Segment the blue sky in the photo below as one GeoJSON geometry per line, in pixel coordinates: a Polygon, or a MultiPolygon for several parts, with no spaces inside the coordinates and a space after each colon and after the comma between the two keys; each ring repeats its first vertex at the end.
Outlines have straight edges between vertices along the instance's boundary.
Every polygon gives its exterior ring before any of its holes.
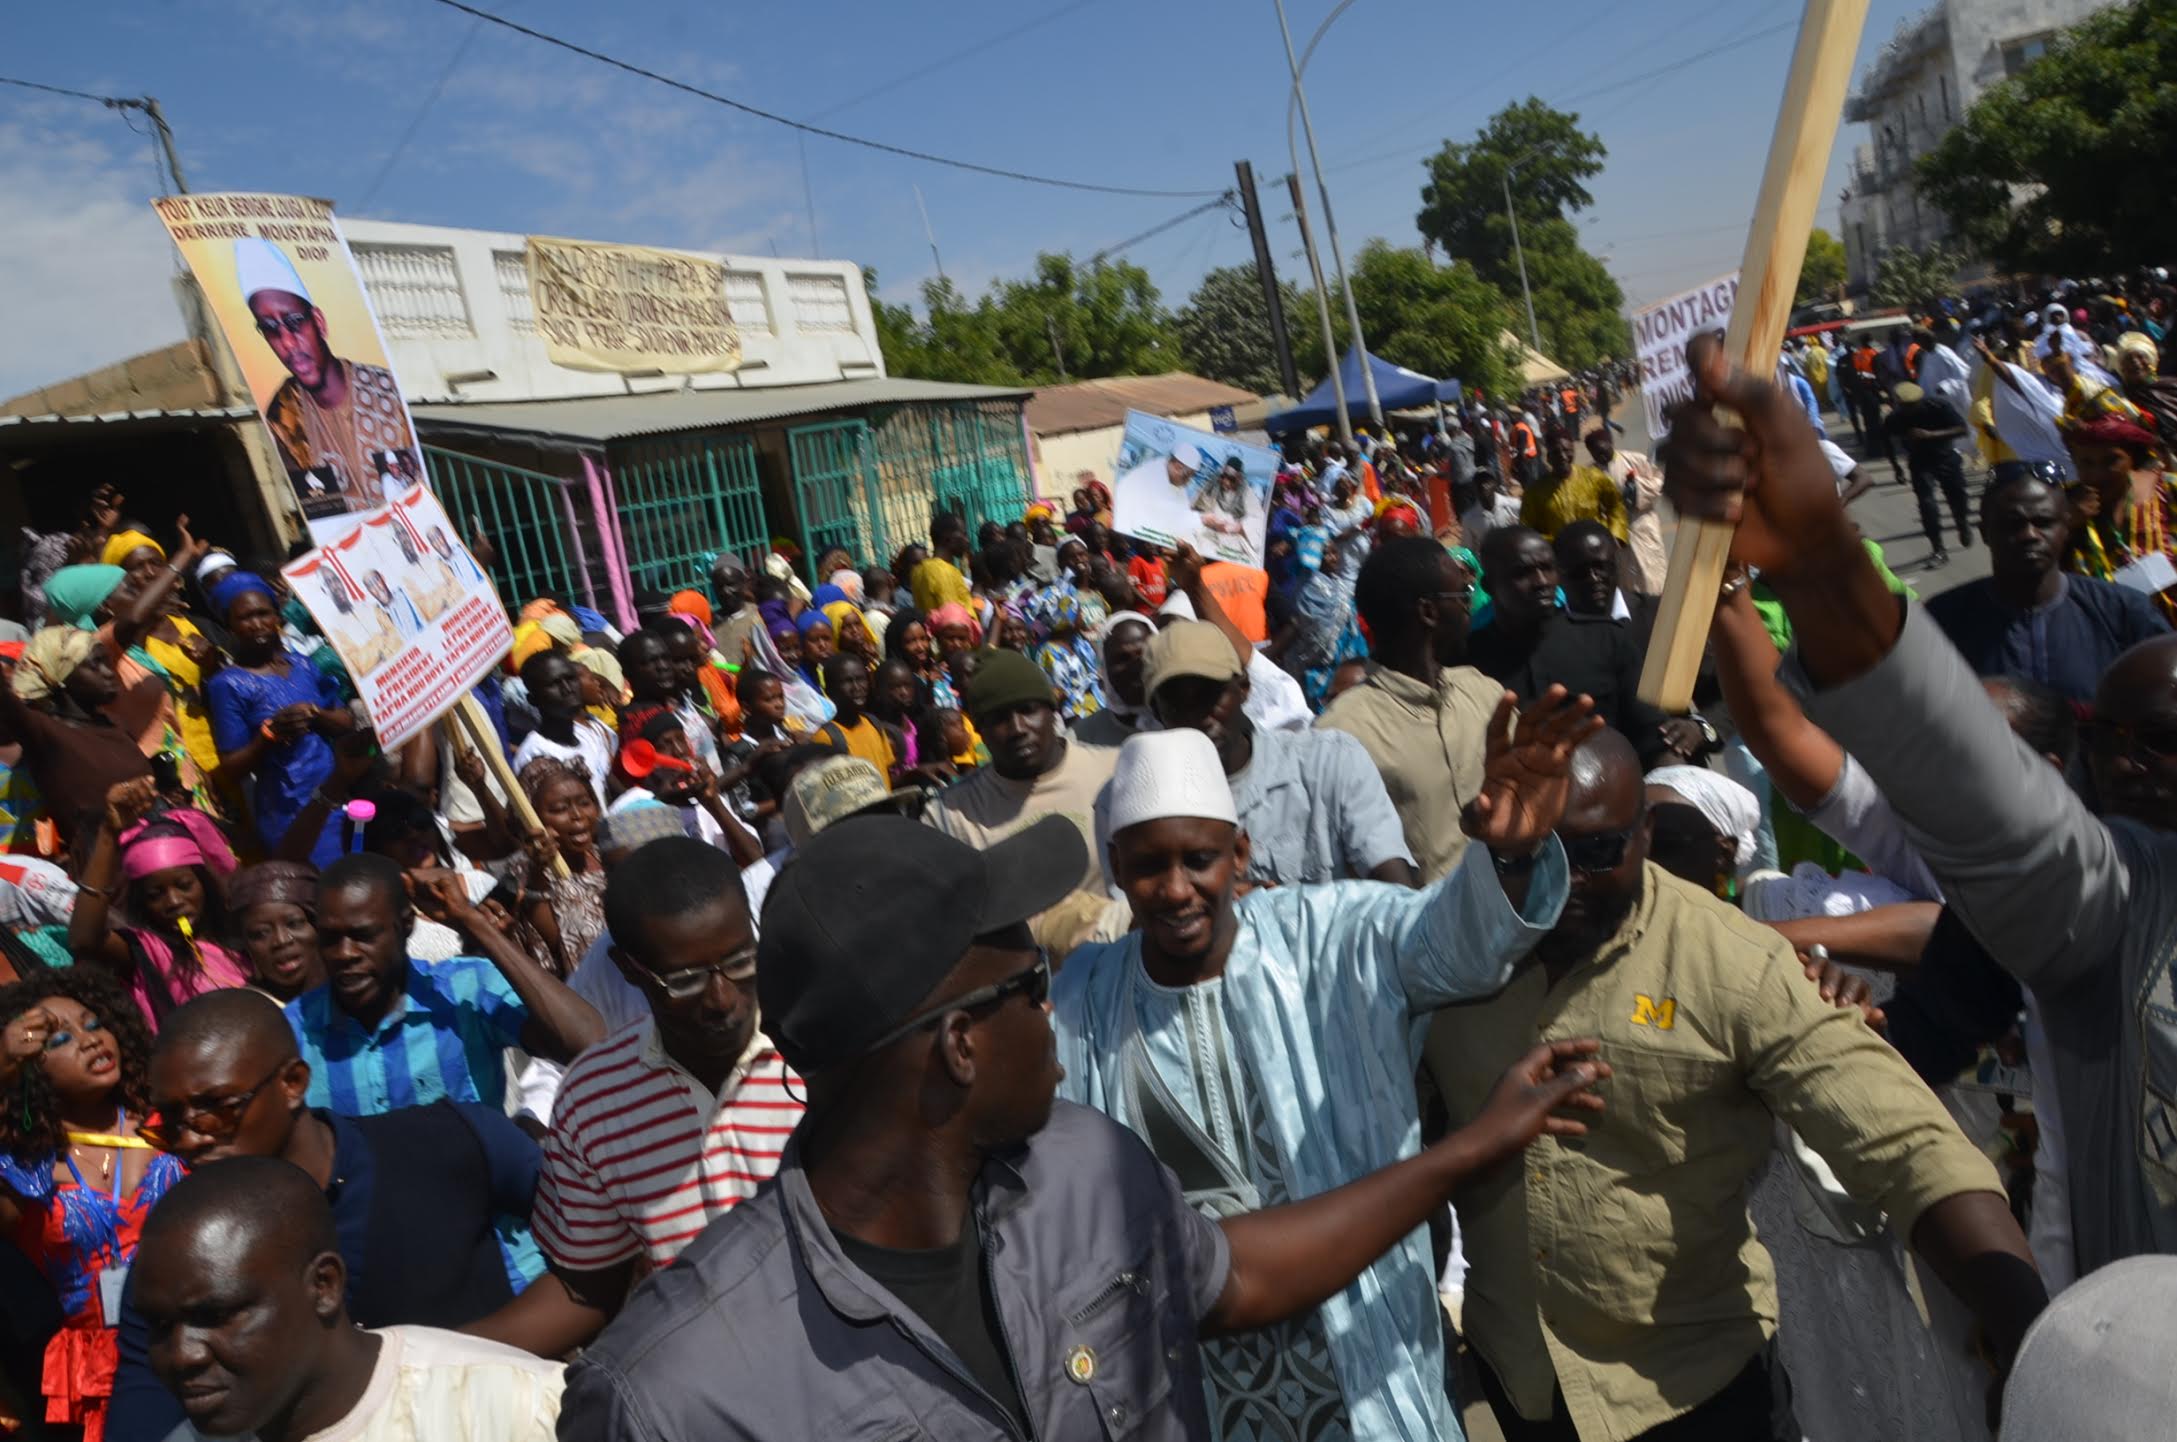
{"type": "MultiPolygon", "coordinates": [[[[919,184],[949,275],[970,292],[1027,268],[1038,249],[1091,253],[1160,224],[1193,201],[1076,193],[964,173],[814,138],[806,146],[815,237],[795,134],[474,21],[428,0],[115,0],[17,9],[0,27],[0,73],[103,94],[158,96],[175,130],[192,188],[304,192],[333,198],[344,214],[754,253],[848,258],[877,267],[883,296],[910,300],[934,268],[915,202],[919,184]]],[[[1280,273],[1305,276],[1278,179],[1287,171],[1285,59],[1269,0],[964,0],[906,5],[854,0],[627,0],[613,7],[559,0],[480,0],[485,8],[684,80],[800,119],[991,165],[1109,185],[1216,192],[1244,156],[1262,179],[1280,273]]],[[[1523,6],[1361,0],[1333,24],[1307,71],[1308,91],[1347,253],[1374,234],[1412,245],[1424,157],[1529,92],[1579,113],[1611,151],[1584,233],[1636,302],[1664,296],[1736,265],[1800,8],[1788,0],[1578,0],[1523,6]],[[1622,82],[1721,45],[1728,49],[1652,80],[1622,82]]],[[[179,338],[170,252],[145,200],[155,191],[150,142],[119,115],[81,101],[0,88],[0,293],[11,335],[0,361],[0,397],[179,338]]],[[[1211,212],[1129,250],[1177,305],[1205,269],[1248,259],[1245,230],[1211,212]]],[[[1876,0],[1861,49],[1862,66],[1920,4],[1876,0]]],[[[1833,226],[1843,162],[1864,131],[1844,129],[1820,213],[1833,226]]],[[[1328,0],[1288,0],[1298,46],[1330,11],[1328,0]]]]}

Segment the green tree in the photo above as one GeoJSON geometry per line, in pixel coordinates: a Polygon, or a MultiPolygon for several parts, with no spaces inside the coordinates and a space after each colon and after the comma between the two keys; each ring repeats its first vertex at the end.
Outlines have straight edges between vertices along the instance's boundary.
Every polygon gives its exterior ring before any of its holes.
{"type": "Polygon", "coordinates": [[[975,384],[1020,385],[1025,379],[1003,354],[992,314],[966,302],[948,279],[925,281],[922,288],[925,318],[919,320],[908,305],[883,302],[877,295],[877,272],[866,266],[863,274],[888,375],[975,384]]]}
{"type": "Polygon", "coordinates": [[[1871,298],[1880,307],[1931,308],[1936,300],[1955,290],[1957,273],[1965,261],[1961,253],[1938,245],[1923,253],[1904,249],[1892,250],[1882,258],[1872,287],[1871,298]]]}
{"type": "Polygon", "coordinates": [[[1842,243],[1825,229],[1816,227],[1810,233],[1794,302],[1795,306],[1822,300],[1834,300],[1847,275],[1846,255],[1842,243]]]}
{"type": "MultiPolygon", "coordinates": [[[[1198,374],[1263,395],[1275,394],[1281,386],[1267,308],[1254,265],[1244,264],[1209,270],[1174,319],[1174,328],[1185,367],[1198,374]]],[[[1302,295],[1290,282],[1278,282],[1289,332],[1302,322],[1302,295]]]]}
{"type": "Polygon", "coordinates": [[[1570,216],[1594,203],[1584,183],[1601,172],[1607,153],[1598,136],[1580,129],[1577,117],[1531,97],[1497,113],[1471,143],[1448,142],[1429,162],[1416,226],[1450,256],[1469,263],[1480,279],[1517,302],[1520,280],[1513,226],[1506,212],[1507,179],[1544,349],[1563,364],[1579,369],[1630,350],[1630,335],[1622,316],[1623,292],[1601,263],[1581,246],[1570,216]]]}
{"type": "Polygon", "coordinates": [[[1958,124],[1915,168],[1922,194],[1947,214],[1968,246],[2012,270],[2104,272],[2165,260],[2173,214],[2166,177],[2177,171],[2177,88],[2166,79],[2177,66],[2177,0],[2139,0],[2100,12],[2061,34],[2043,58],[1981,95],[1958,124]]]}
{"type": "MultiPolygon", "coordinates": [[[[1029,278],[997,282],[981,299],[970,302],[948,278],[922,283],[923,318],[918,321],[906,306],[871,302],[889,374],[969,383],[999,385],[1052,384],[1064,377],[1074,380],[1124,374],[1155,374],[1179,368],[1182,363],[1176,332],[1145,269],[1125,263],[1081,267],[1064,254],[1041,254],[1029,278]]],[[[875,272],[865,270],[865,282],[874,296],[875,272]]]]}
{"type": "Polygon", "coordinates": [[[1062,374],[1073,380],[1119,375],[1160,373],[1182,368],[1180,346],[1158,290],[1142,267],[1125,262],[1078,266],[1069,255],[1043,253],[1028,279],[998,283],[980,304],[992,313],[1001,352],[1020,373],[1038,384],[1056,383],[1062,374]]]}
{"type": "MultiPolygon", "coordinates": [[[[1378,237],[1367,242],[1353,260],[1351,271],[1356,305],[1371,353],[1389,362],[1438,379],[1454,379],[1495,396],[1516,390],[1517,356],[1501,339],[1511,320],[1505,297],[1465,263],[1437,266],[1418,248],[1397,248],[1378,237]]],[[[1306,380],[1327,374],[1319,323],[1294,333],[1296,364],[1306,380]]],[[[1333,328],[1341,356],[1351,344],[1341,301],[1333,307],[1333,328]]],[[[1312,292],[1299,299],[1309,317],[1315,316],[1312,292]]]]}

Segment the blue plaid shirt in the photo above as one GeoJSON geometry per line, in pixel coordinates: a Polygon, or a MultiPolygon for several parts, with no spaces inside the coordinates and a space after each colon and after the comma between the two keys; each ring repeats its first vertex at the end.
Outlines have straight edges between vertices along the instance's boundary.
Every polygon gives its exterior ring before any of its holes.
{"type": "Polygon", "coordinates": [[[371,1115],[446,1099],[503,1106],[506,1080],[501,1051],[518,1044],[529,1011],[490,961],[460,956],[437,964],[409,961],[400,996],[376,1026],[368,1029],[336,1006],[329,986],[303,993],[285,1008],[302,1056],[313,1068],[306,1103],[349,1116],[371,1115]]]}
{"type": "MultiPolygon", "coordinates": [[[[346,1116],[369,1116],[448,1099],[503,1108],[506,1093],[505,1048],[518,1045],[529,1010],[489,960],[458,956],[439,963],[408,962],[400,996],[376,1026],[368,1029],[335,1005],[329,986],[307,991],[284,1008],[302,1057],[312,1068],[306,1104],[346,1116]]],[[[497,1226],[510,1283],[517,1293],[543,1273],[544,1264],[525,1220],[502,1215],[497,1226]]]]}

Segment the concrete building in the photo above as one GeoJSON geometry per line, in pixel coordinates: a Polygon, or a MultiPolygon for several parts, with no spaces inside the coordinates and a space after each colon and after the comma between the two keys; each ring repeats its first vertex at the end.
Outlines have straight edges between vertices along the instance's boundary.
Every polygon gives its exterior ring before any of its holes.
{"type": "Polygon", "coordinates": [[[520,401],[688,389],[701,391],[816,384],[884,376],[884,362],[859,267],[850,262],[706,255],[725,266],[726,300],[742,342],[742,363],[732,372],[685,376],[626,376],[574,370],[552,365],[536,329],[525,259],[525,235],[381,221],[343,219],[342,226],[392,354],[393,365],[411,402],[520,401]]]}
{"type": "Polygon", "coordinates": [[[1068,502],[1082,472],[1090,472],[1108,485],[1123,435],[1126,413],[1131,410],[1161,416],[1183,426],[1205,431],[1216,430],[1212,408],[1234,409],[1231,425],[1238,429],[1237,410],[1259,399],[1252,393],[1183,371],[1152,376],[1112,377],[1037,389],[1026,405],[1026,416],[1043,493],[1061,502],[1068,502]]]}
{"type": "MultiPolygon", "coordinates": [[[[860,271],[852,262],[719,256],[743,358],[735,370],[682,376],[581,371],[553,365],[536,330],[521,234],[355,220],[342,222],[412,413],[437,494],[461,528],[487,532],[498,555],[493,577],[510,602],[546,593],[569,595],[631,624],[636,592],[701,584],[714,553],[759,554],[784,537],[813,560],[832,545],[880,561],[926,532],[933,509],[959,510],[971,521],[1016,519],[1034,486],[1022,390],[889,378],[860,271]]],[[[0,490],[0,534],[71,527],[90,480],[114,480],[127,493],[130,514],[162,528],[187,511],[200,529],[276,556],[303,533],[293,494],[222,341],[186,342],[0,402],[0,461],[21,484],[0,490]]]]}
{"type": "Polygon", "coordinates": [[[1904,23],[1867,69],[1846,105],[1845,121],[1867,125],[1867,137],[1855,145],[1840,214],[1850,288],[1862,291],[1872,283],[1883,256],[1892,249],[1924,250],[1951,241],[1948,218],[1918,195],[1912,176],[1914,162],[1932,150],[1985,90],[2024,68],[2043,53],[2056,33],[2108,5],[2111,0],[1944,0],[1904,23]]]}

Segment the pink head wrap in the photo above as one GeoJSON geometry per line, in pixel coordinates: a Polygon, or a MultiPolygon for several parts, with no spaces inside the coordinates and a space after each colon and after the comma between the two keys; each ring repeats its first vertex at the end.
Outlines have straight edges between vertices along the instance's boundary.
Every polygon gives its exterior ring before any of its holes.
{"type": "Polygon", "coordinates": [[[237,865],[236,856],[215,822],[202,813],[191,809],[173,809],[134,824],[119,836],[123,875],[133,881],[160,870],[182,866],[205,866],[221,878],[233,872],[237,865]]]}

